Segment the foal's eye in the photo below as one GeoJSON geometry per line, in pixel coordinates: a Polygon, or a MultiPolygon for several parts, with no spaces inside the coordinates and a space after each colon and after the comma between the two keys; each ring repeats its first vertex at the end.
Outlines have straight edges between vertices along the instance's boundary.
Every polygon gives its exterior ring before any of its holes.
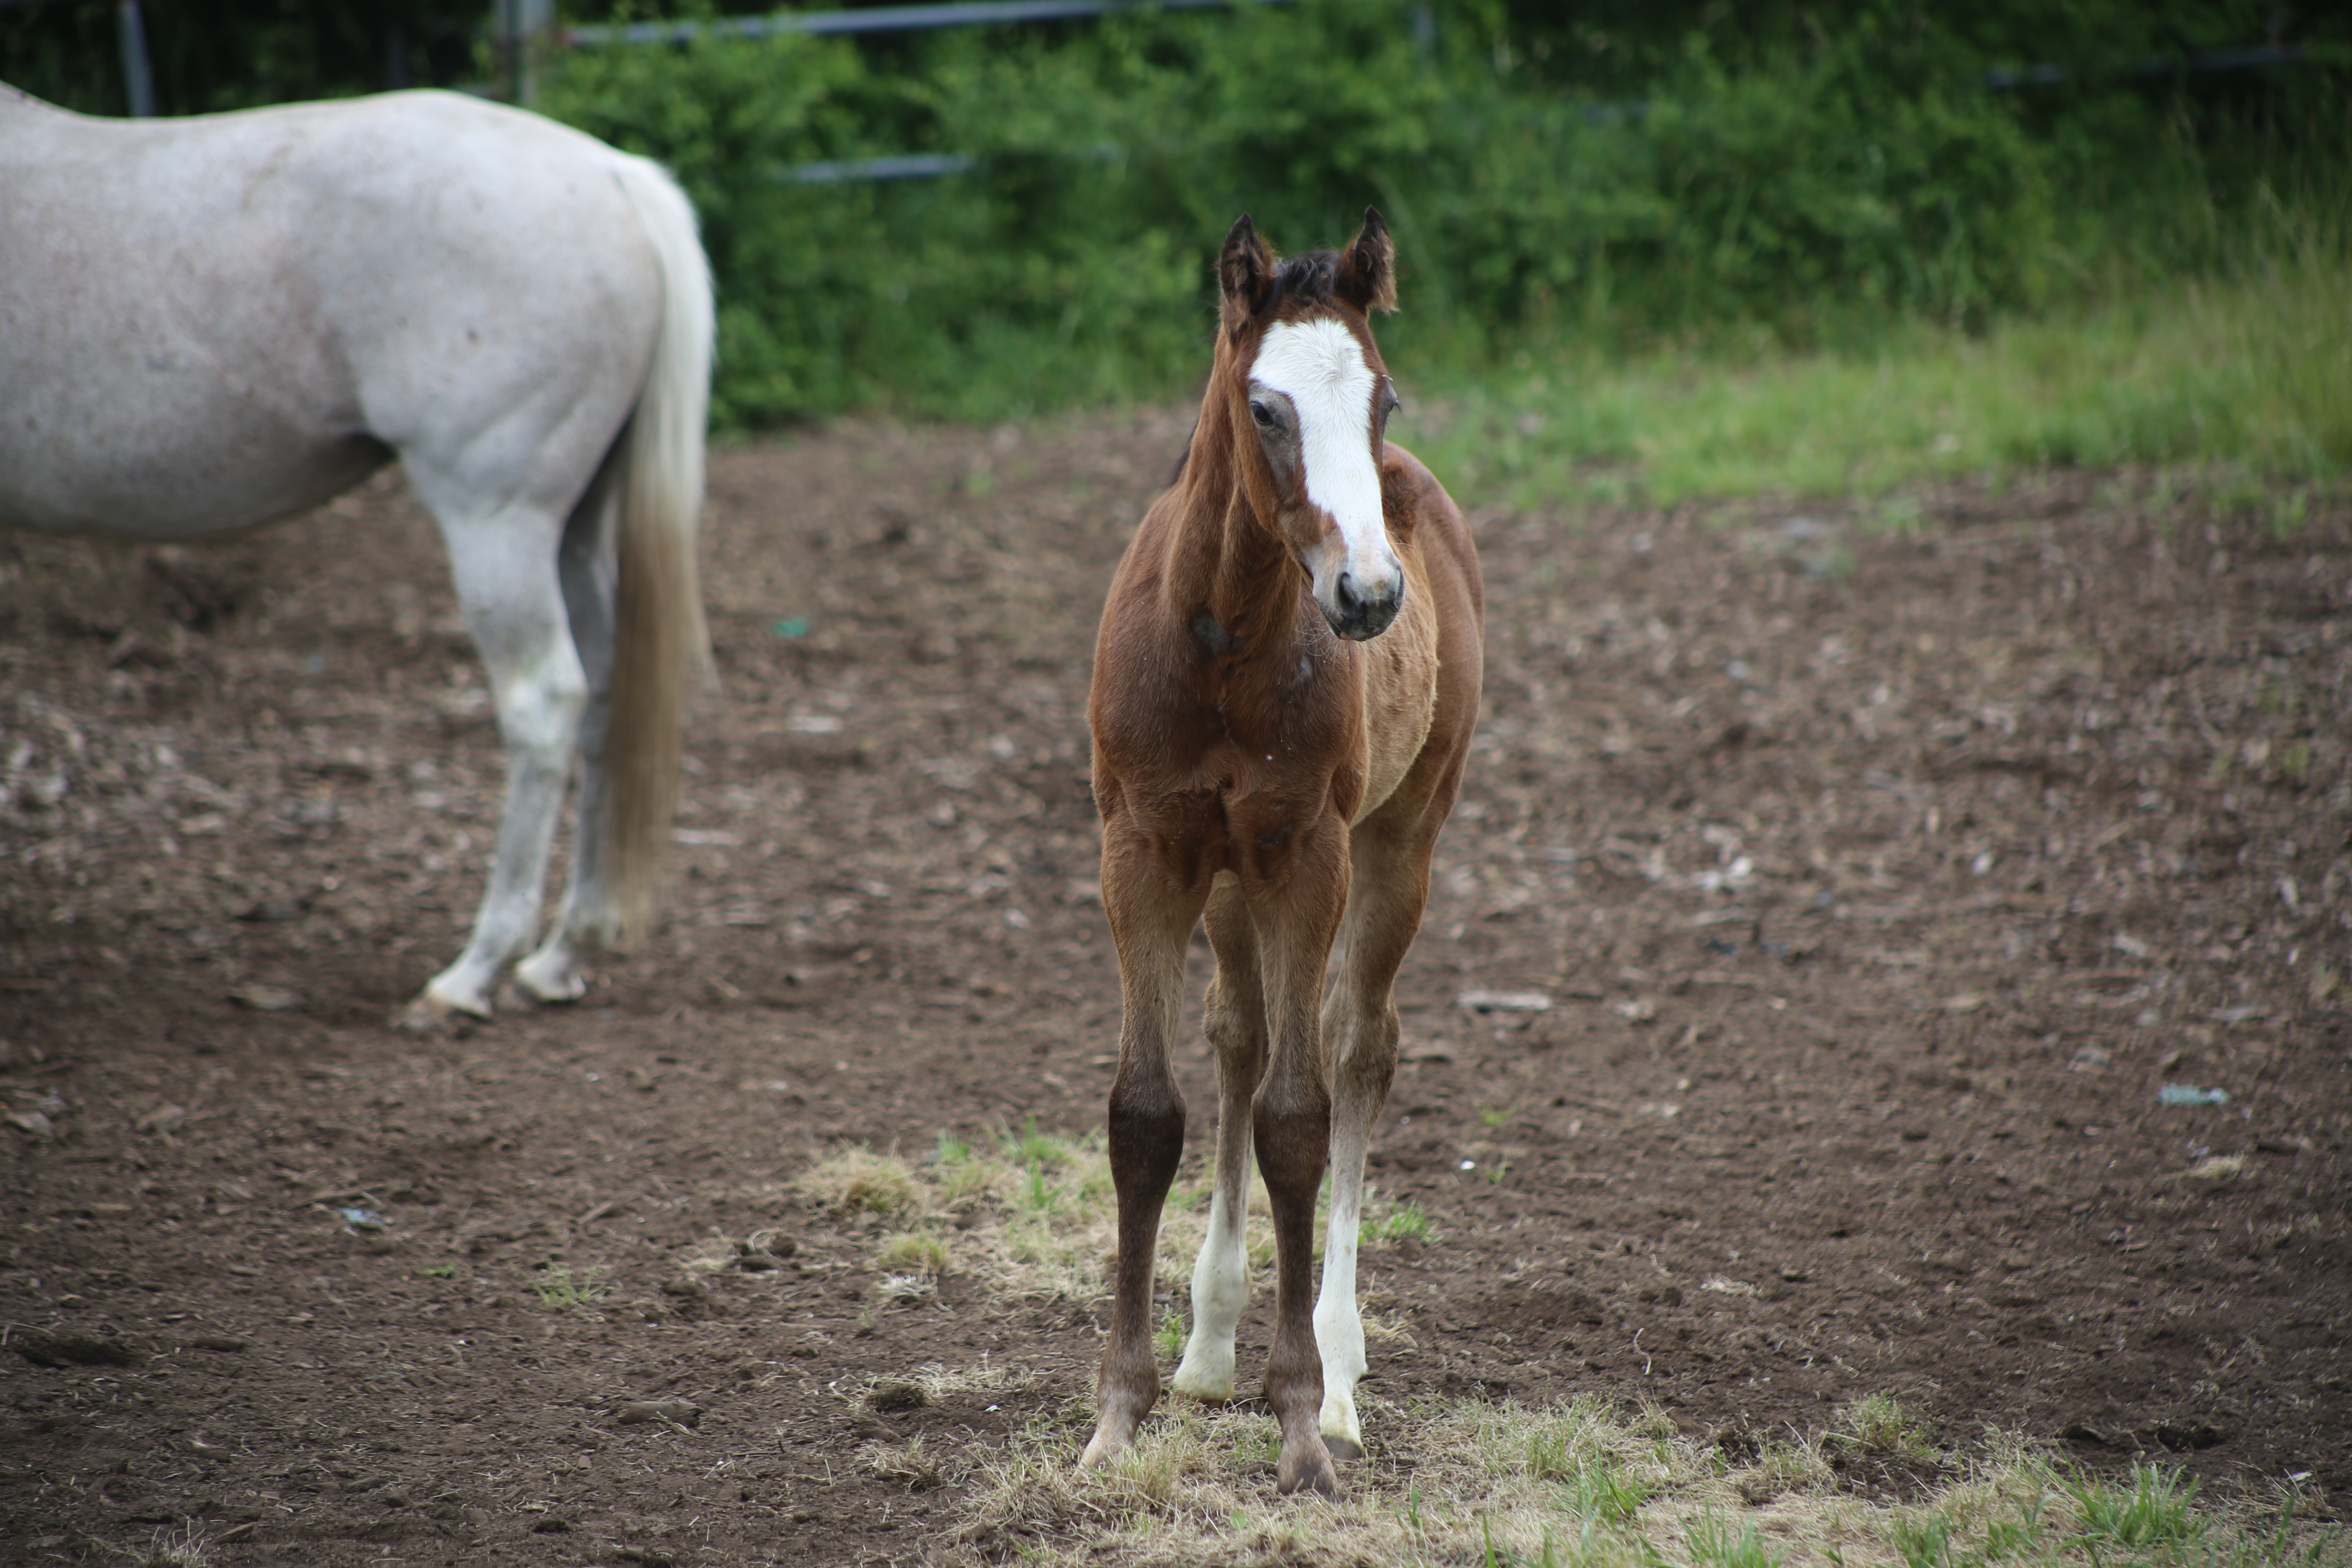
{"type": "Polygon", "coordinates": [[[1276,424],[1276,416],[1270,405],[1261,401],[1253,401],[1249,406],[1255,422],[1262,428],[1272,429],[1276,424]]]}

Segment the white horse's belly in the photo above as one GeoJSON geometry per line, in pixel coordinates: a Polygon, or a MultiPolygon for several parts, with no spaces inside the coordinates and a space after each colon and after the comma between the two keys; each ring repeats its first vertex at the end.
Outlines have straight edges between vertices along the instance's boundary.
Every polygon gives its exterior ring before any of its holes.
{"type": "MultiPolygon", "coordinates": [[[[315,506],[400,451],[494,497],[500,474],[582,471],[549,447],[602,453],[642,383],[660,286],[604,148],[559,127],[435,93],[150,123],[90,121],[16,100],[0,88],[0,526],[163,539],[256,525],[315,506]]],[[[530,501],[564,509],[574,497],[531,496],[530,501]]]]}

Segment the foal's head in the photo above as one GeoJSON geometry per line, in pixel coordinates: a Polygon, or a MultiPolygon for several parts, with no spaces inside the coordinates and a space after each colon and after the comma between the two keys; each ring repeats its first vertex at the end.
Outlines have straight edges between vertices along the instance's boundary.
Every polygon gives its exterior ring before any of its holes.
{"type": "Polygon", "coordinates": [[[1244,216],[1224,243],[1219,268],[1223,296],[1219,373],[1236,451],[1258,515],[1272,525],[1309,575],[1315,597],[1335,633],[1352,641],[1375,637],[1391,625],[1402,605],[1405,580],[1402,562],[1388,538],[1379,465],[1387,418],[1398,403],[1369,328],[1369,311],[1394,310],[1393,247],[1378,212],[1367,209],[1362,230],[1343,253],[1316,252],[1279,261],[1244,216]]]}

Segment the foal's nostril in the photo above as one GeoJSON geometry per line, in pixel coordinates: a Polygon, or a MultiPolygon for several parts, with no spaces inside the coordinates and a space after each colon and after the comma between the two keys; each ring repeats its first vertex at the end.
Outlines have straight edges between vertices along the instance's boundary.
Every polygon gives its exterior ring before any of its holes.
{"type": "Polygon", "coordinates": [[[1353,616],[1358,611],[1362,602],[1360,595],[1356,592],[1351,575],[1343,571],[1336,581],[1334,593],[1337,603],[1343,615],[1353,616]]]}

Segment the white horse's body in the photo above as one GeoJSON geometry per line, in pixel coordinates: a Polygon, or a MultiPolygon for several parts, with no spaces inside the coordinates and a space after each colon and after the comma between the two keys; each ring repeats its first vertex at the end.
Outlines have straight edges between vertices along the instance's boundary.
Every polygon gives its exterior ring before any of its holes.
{"type": "Polygon", "coordinates": [[[499,971],[529,950],[572,754],[584,758],[579,854],[562,916],[516,976],[542,1000],[581,994],[577,950],[641,921],[674,796],[682,700],[707,656],[694,565],[712,326],[710,284],[689,204],[659,168],[540,118],[457,95],[420,92],[174,121],[103,121],[61,111],[0,85],[0,527],[161,542],[239,530],[307,510],[396,456],[442,529],[459,596],[487,664],[509,762],[509,792],[489,885],[467,952],[427,986],[412,1017],[487,1012],[499,971]]]}

